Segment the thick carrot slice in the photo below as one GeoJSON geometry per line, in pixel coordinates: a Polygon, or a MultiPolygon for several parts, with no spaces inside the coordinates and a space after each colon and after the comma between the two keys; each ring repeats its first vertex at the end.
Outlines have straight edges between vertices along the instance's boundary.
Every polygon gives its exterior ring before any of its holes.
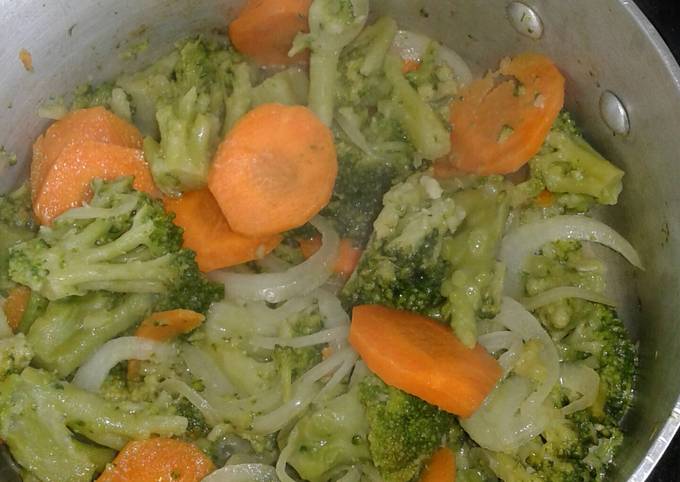
{"type": "Polygon", "coordinates": [[[198,482],[215,470],[213,463],[202,451],[192,444],[179,440],[167,438],[152,438],[128,443],[99,477],[96,482],[198,482]]]}
{"type": "Polygon", "coordinates": [[[236,19],[229,24],[229,35],[233,44],[238,51],[251,57],[259,63],[269,65],[286,65],[306,61],[308,53],[302,53],[292,57],[288,57],[288,52],[291,48],[295,37],[299,32],[309,32],[308,13],[312,0],[248,0],[236,19]]]}
{"type": "MultiPolygon", "coordinates": [[[[346,278],[350,276],[354,271],[358,263],[362,253],[361,249],[354,246],[350,239],[345,238],[340,241],[339,251],[337,260],[333,268],[334,272],[346,278]]],[[[298,242],[304,258],[309,258],[321,248],[321,239],[318,235],[308,239],[299,239],[298,242]]]]}
{"type": "Polygon", "coordinates": [[[22,286],[18,286],[10,290],[3,306],[3,310],[7,319],[9,325],[15,333],[19,326],[31,296],[31,291],[28,287],[22,286]]]}
{"type": "Polygon", "coordinates": [[[501,62],[500,70],[470,84],[462,93],[462,98],[451,103],[450,119],[453,126],[451,136],[453,162],[460,170],[485,175],[510,173],[516,171],[538,152],[564,103],[564,78],[552,61],[543,55],[526,53],[501,62]]]}
{"type": "Polygon", "coordinates": [[[33,201],[34,213],[41,224],[50,224],[53,219],[68,209],[79,206],[91,196],[90,183],[95,177],[109,180],[124,176],[134,176],[134,188],[156,196],[156,189],[142,150],[93,141],[86,141],[69,145],[63,149],[61,153],[46,172],[43,182],[33,201]]]}
{"type": "Polygon", "coordinates": [[[470,416],[480,405],[502,376],[502,371],[497,361],[479,345],[472,349],[467,348],[453,333],[451,329],[433,320],[413,313],[396,310],[377,305],[361,305],[353,308],[349,340],[369,368],[385,382],[420,398],[449,412],[464,417],[470,416]]]}
{"type": "Polygon", "coordinates": [[[181,198],[164,199],[166,210],[175,213],[174,223],[184,229],[184,246],[196,252],[196,260],[201,270],[206,272],[243,263],[260,258],[273,250],[280,242],[282,238],[278,235],[263,237],[247,237],[233,231],[229,225],[214,197],[208,189],[185,193],[181,198]]]}
{"type": "Polygon", "coordinates": [[[143,137],[136,127],[102,107],[85,108],[71,112],[51,125],[34,143],[30,177],[33,200],[41,188],[44,180],[53,163],[67,146],[87,140],[113,144],[129,148],[142,149],[143,137]]]}
{"type": "Polygon", "coordinates": [[[280,233],[305,224],[327,204],[332,193],[337,173],[337,158],[331,131],[306,107],[275,104],[263,104],[243,116],[228,134],[218,149],[209,176],[208,185],[233,230],[247,236],[267,236],[280,233]]]}
{"type": "Polygon", "coordinates": [[[415,71],[419,69],[421,64],[421,61],[414,59],[404,59],[402,62],[402,73],[406,74],[415,71]]]}
{"type": "Polygon", "coordinates": [[[452,450],[447,447],[443,447],[436,451],[426,465],[424,470],[420,478],[420,482],[455,482],[456,478],[456,462],[455,455],[452,450]]]}

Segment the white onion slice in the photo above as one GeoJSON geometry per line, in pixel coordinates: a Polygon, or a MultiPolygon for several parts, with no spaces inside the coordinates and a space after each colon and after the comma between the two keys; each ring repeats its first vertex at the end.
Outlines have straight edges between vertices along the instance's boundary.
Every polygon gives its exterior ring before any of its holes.
{"type": "Polygon", "coordinates": [[[295,427],[289,436],[287,444],[280,453],[279,457],[276,464],[276,472],[281,482],[298,482],[287,474],[287,462],[295,448],[295,442],[298,432],[295,427]]]}
{"type": "Polygon", "coordinates": [[[112,368],[123,360],[148,360],[155,357],[160,360],[170,359],[176,352],[172,345],[138,337],[131,336],[118,338],[108,341],[87,360],[78,370],[73,379],[73,384],[83,389],[93,392],[98,391],[112,368]]]}
{"type": "Polygon", "coordinates": [[[600,380],[598,373],[590,367],[582,363],[564,363],[561,367],[561,385],[574,392],[580,393],[581,397],[570,403],[561,409],[562,414],[565,416],[578,411],[586,409],[594,404],[598,395],[600,380]]]}
{"type": "Polygon", "coordinates": [[[201,380],[207,389],[216,394],[221,396],[233,394],[235,391],[233,385],[217,364],[209,354],[197,347],[187,343],[182,346],[181,352],[188,369],[193,376],[201,380]]]}
{"type": "Polygon", "coordinates": [[[270,254],[259,260],[257,262],[258,265],[268,272],[275,273],[283,272],[292,267],[291,264],[270,253],[270,254]]]}
{"type": "Polygon", "coordinates": [[[221,423],[221,418],[217,410],[203,397],[195,390],[190,387],[183,381],[175,379],[167,379],[160,384],[160,388],[180,395],[184,397],[200,411],[205,418],[205,420],[211,427],[221,423]]]}
{"type": "Polygon", "coordinates": [[[504,377],[508,374],[521,354],[523,343],[522,337],[518,334],[511,331],[499,331],[482,335],[478,338],[478,342],[490,353],[495,354],[501,351],[506,351],[498,357],[498,361],[503,369],[504,377]]]}
{"type": "Polygon", "coordinates": [[[228,272],[215,272],[212,276],[225,283],[225,292],[227,297],[253,301],[266,301],[272,303],[278,303],[294,297],[306,295],[321,286],[329,278],[338,255],[339,243],[339,237],[328,221],[317,215],[310,223],[322,234],[322,244],[320,249],[306,261],[281,273],[247,274],[228,272]]]}
{"type": "Polygon", "coordinates": [[[280,482],[275,468],[271,466],[262,464],[240,464],[236,465],[227,465],[220,469],[213,472],[202,480],[202,482],[280,482]]]}
{"type": "Polygon", "coordinates": [[[349,470],[341,478],[336,481],[338,482],[360,482],[361,478],[361,471],[355,467],[354,467],[349,470]]]}
{"type": "Polygon", "coordinates": [[[521,301],[523,306],[529,311],[533,311],[541,307],[561,300],[567,298],[577,298],[610,306],[615,306],[615,302],[603,294],[598,293],[594,291],[576,287],[564,286],[550,289],[540,293],[532,297],[523,298],[521,301]]]}
{"type": "Polygon", "coordinates": [[[524,263],[528,256],[538,250],[547,243],[559,240],[576,240],[598,242],[618,252],[637,268],[643,269],[641,260],[637,252],[629,242],[614,230],[605,224],[589,217],[576,215],[562,215],[534,222],[521,226],[507,234],[503,239],[499,258],[506,264],[505,293],[513,297],[520,297],[522,292],[521,274],[524,263]]]}
{"type": "Polygon", "coordinates": [[[350,318],[346,311],[344,309],[338,297],[324,289],[320,289],[315,292],[318,302],[318,304],[320,313],[324,319],[324,326],[329,327],[348,326],[350,318]]]}
{"type": "Polygon", "coordinates": [[[347,338],[349,334],[349,327],[342,326],[320,331],[309,335],[290,338],[276,337],[254,337],[248,342],[255,347],[273,350],[277,345],[287,347],[300,348],[329,343],[347,338]]]}
{"type": "MultiPolygon", "coordinates": [[[[397,33],[393,42],[393,49],[399,54],[402,59],[409,60],[421,60],[428,46],[433,40],[426,36],[405,30],[400,30],[397,33]]],[[[451,49],[442,45],[437,42],[438,48],[438,58],[439,62],[447,64],[453,72],[461,86],[468,84],[473,79],[471,71],[467,64],[458,53],[451,49]]]]}

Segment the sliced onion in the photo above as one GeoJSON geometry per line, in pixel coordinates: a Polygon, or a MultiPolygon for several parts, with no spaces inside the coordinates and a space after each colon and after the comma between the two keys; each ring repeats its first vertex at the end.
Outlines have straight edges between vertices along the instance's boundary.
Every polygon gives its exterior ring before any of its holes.
{"type": "Polygon", "coordinates": [[[593,405],[597,399],[599,388],[600,378],[597,372],[583,363],[563,363],[561,369],[561,382],[562,386],[574,392],[580,393],[581,397],[572,402],[561,409],[562,414],[565,416],[578,411],[586,409],[593,405]]]}
{"type": "Polygon", "coordinates": [[[290,338],[276,337],[254,337],[249,341],[251,345],[259,348],[270,349],[274,349],[277,345],[287,347],[300,348],[329,343],[346,339],[349,334],[349,327],[341,327],[343,326],[317,332],[310,335],[290,338]]]}
{"type": "Polygon", "coordinates": [[[209,426],[215,426],[221,422],[221,418],[217,409],[216,409],[203,397],[195,390],[190,387],[183,381],[175,379],[169,379],[164,381],[160,384],[160,388],[180,395],[184,397],[201,412],[209,426]]]}
{"type": "Polygon", "coordinates": [[[294,428],[290,434],[286,445],[280,453],[279,457],[276,464],[276,472],[281,482],[298,482],[287,474],[287,463],[295,448],[295,444],[298,433],[297,428],[294,428]]]}
{"type": "Polygon", "coordinates": [[[328,221],[317,215],[310,223],[322,234],[322,244],[320,249],[306,261],[281,273],[247,274],[228,272],[214,273],[214,277],[225,283],[225,293],[229,298],[256,301],[266,301],[272,303],[278,303],[299,296],[306,295],[321,286],[329,278],[338,255],[339,243],[339,237],[328,221]]]}
{"type": "Polygon", "coordinates": [[[271,466],[262,464],[239,464],[237,465],[227,465],[220,469],[213,472],[202,480],[202,482],[280,482],[275,468],[271,466]]]}
{"type": "Polygon", "coordinates": [[[292,267],[291,264],[270,253],[270,254],[257,261],[258,265],[268,272],[275,273],[283,272],[292,267]]]}
{"type": "Polygon", "coordinates": [[[523,346],[523,340],[520,335],[511,331],[499,331],[482,335],[478,338],[478,342],[488,351],[493,354],[503,351],[505,352],[498,357],[498,361],[502,368],[505,376],[510,372],[521,353],[523,346]]]}
{"type": "Polygon", "coordinates": [[[361,471],[355,467],[353,467],[344,474],[341,478],[336,481],[338,482],[360,482],[361,478],[361,471]]]}
{"type": "Polygon", "coordinates": [[[521,271],[528,256],[538,250],[547,243],[559,240],[576,240],[598,242],[618,252],[636,267],[642,269],[642,263],[638,254],[631,244],[615,231],[604,223],[585,216],[573,215],[563,215],[541,220],[524,225],[512,231],[503,238],[500,254],[500,258],[506,265],[505,291],[511,297],[520,297],[522,292],[521,279],[521,271]]]}
{"type": "MultiPolygon", "coordinates": [[[[399,30],[393,42],[393,49],[399,54],[402,59],[409,60],[421,60],[428,46],[433,40],[426,36],[405,30],[399,30]]],[[[438,43],[438,58],[439,62],[447,64],[453,72],[462,87],[472,81],[472,74],[470,69],[467,64],[457,52],[438,43]]]]}
{"type": "Polygon", "coordinates": [[[220,396],[230,395],[235,392],[233,385],[211,356],[204,351],[197,347],[187,343],[182,346],[181,352],[188,369],[193,376],[201,380],[208,390],[220,396]]]}
{"type": "Polygon", "coordinates": [[[13,335],[13,331],[10,326],[4,311],[4,305],[6,301],[4,298],[0,297],[0,339],[5,338],[11,337],[13,335]]]}
{"type": "Polygon", "coordinates": [[[161,361],[171,358],[175,353],[175,348],[171,345],[139,337],[130,336],[114,339],[107,342],[88,359],[78,370],[73,379],[73,384],[83,389],[93,392],[98,391],[112,368],[123,360],[148,360],[154,357],[161,361]]]}
{"type": "Polygon", "coordinates": [[[324,326],[328,327],[328,328],[340,326],[348,326],[350,318],[346,311],[344,309],[338,297],[324,289],[320,289],[315,292],[318,302],[318,304],[320,313],[324,319],[324,326]]]}
{"type": "Polygon", "coordinates": [[[550,289],[542,292],[535,296],[522,299],[522,304],[528,311],[533,311],[541,307],[561,300],[567,298],[577,298],[610,306],[615,306],[615,302],[603,294],[598,293],[594,291],[576,287],[564,286],[550,289]]]}
{"type": "Polygon", "coordinates": [[[368,156],[376,159],[385,160],[384,156],[380,155],[370,144],[360,130],[354,118],[356,115],[351,107],[343,107],[338,110],[335,117],[336,122],[347,136],[351,142],[368,156]]]}

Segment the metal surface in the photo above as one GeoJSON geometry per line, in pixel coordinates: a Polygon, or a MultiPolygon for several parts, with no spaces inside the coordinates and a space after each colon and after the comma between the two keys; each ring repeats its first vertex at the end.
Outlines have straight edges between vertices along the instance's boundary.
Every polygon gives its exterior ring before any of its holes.
{"type": "MultiPolygon", "coordinates": [[[[660,38],[632,2],[624,0],[525,0],[543,22],[542,38],[535,40],[516,32],[507,16],[508,0],[373,0],[375,12],[392,14],[405,28],[426,33],[457,50],[478,73],[494,66],[502,56],[526,50],[541,51],[554,58],[568,79],[567,105],[595,146],[627,171],[620,207],[608,211],[609,221],[634,243],[643,256],[647,270],[635,274],[639,301],[633,298],[630,319],[640,344],[640,375],[636,405],[627,421],[627,441],[618,458],[611,480],[644,481],[680,424],[680,376],[680,337],[676,336],[677,315],[680,311],[680,282],[676,266],[680,261],[680,194],[675,177],[680,147],[680,70],[660,38]],[[624,99],[631,126],[628,136],[615,136],[600,116],[599,98],[606,89],[624,99]]],[[[2,36],[0,82],[0,142],[24,161],[0,180],[0,189],[9,187],[26,169],[30,145],[46,124],[36,117],[36,107],[49,96],[64,94],[87,80],[99,81],[139,66],[167,50],[174,40],[198,31],[223,29],[235,0],[0,0],[0,30],[2,36]],[[121,52],[146,37],[151,47],[134,61],[122,61],[121,52]],[[35,72],[26,72],[17,57],[23,47],[32,54],[35,72]]],[[[12,480],[8,471],[0,471],[0,480],[12,480]]]]}
{"type": "Polygon", "coordinates": [[[612,92],[608,90],[602,93],[599,103],[601,116],[606,125],[616,134],[625,136],[630,132],[630,120],[626,109],[622,101],[612,92]]]}
{"type": "Polygon", "coordinates": [[[541,18],[533,9],[523,2],[513,1],[507,7],[507,15],[510,22],[513,27],[519,33],[533,39],[538,39],[542,36],[543,30],[543,26],[541,18]]]}

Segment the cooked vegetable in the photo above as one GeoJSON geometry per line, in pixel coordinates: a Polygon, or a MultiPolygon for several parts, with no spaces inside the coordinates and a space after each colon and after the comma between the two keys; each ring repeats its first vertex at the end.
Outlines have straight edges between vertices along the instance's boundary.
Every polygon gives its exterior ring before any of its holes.
{"type": "Polygon", "coordinates": [[[99,477],[97,482],[123,482],[133,480],[140,482],[148,482],[164,480],[184,482],[199,482],[215,469],[211,460],[197,447],[187,442],[169,438],[152,438],[147,440],[134,441],[127,444],[99,477]]]}
{"type": "Polygon", "coordinates": [[[599,203],[611,205],[616,204],[618,196],[622,189],[622,180],[624,172],[605,159],[586,142],[568,113],[563,112],[558,117],[546,138],[543,146],[537,155],[532,158],[529,163],[532,176],[542,181],[550,192],[563,193],[585,194],[594,197],[599,203]]]}
{"type": "Polygon", "coordinates": [[[269,65],[286,65],[304,61],[307,57],[302,53],[290,57],[288,53],[293,45],[293,41],[299,32],[309,32],[308,17],[311,0],[249,0],[241,10],[238,15],[229,25],[229,38],[238,51],[252,58],[260,64],[269,65]]]}
{"type": "Polygon", "coordinates": [[[31,294],[31,290],[24,286],[16,286],[9,291],[7,298],[6,298],[2,307],[8,323],[12,331],[16,332],[27,309],[31,294]]]}
{"type": "Polygon", "coordinates": [[[452,102],[450,120],[453,127],[451,134],[453,161],[456,167],[462,171],[480,174],[506,174],[516,171],[538,152],[563,105],[564,99],[564,78],[550,59],[539,54],[525,53],[502,61],[499,70],[471,83],[462,93],[462,99],[452,102]]]}
{"type": "Polygon", "coordinates": [[[89,482],[93,477],[113,456],[113,451],[106,448],[121,449],[129,440],[149,438],[153,433],[168,436],[182,434],[186,427],[186,419],[177,416],[157,415],[149,412],[146,407],[140,406],[133,412],[63,382],[43,371],[28,368],[19,375],[13,374],[0,383],[0,434],[15,459],[30,474],[41,480],[71,482],[89,482]]]}
{"type": "Polygon", "coordinates": [[[480,346],[470,349],[464,346],[447,327],[435,321],[412,313],[390,309],[377,305],[354,306],[349,339],[368,367],[388,384],[399,388],[447,411],[465,417],[471,416],[501,377],[501,369],[494,359],[480,346]]]}
{"type": "Polygon", "coordinates": [[[90,291],[103,290],[124,293],[154,293],[162,296],[159,309],[170,309],[180,307],[204,312],[210,303],[219,297],[219,287],[203,279],[194,260],[193,252],[181,249],[181,230],[172,223],[172,217],[166,214],[160,202],[132,189],[132,179],[126,178],[115,181],[92,181],[93,199],[88,206],[68,211],[57,219],[52,228],[43,228],[37,238],[12,247],[10,257],[10,274],[13,280],[28,286],[52,301],[71,295],[82,295],[90,291]]]}
{"type": "Polygon", "coordinates": [[[243,117],[229,133],[219,148],[210,174],[209,187],[233,230],[248,236],[270,236],[305,224],[327,204],[331,194],[337,172],[337,160],[331,132],[306,107],[275,104],[265,104],[256,108],[243,117]]]}
{"type": "Polygon", "coordinates": [[[419,479],[420,482],[455,482],[456,478],[456,460],[455,455],[450,448],[443,447],[435,452],[434,454],[426,465],[424,470],[419,479]]]}
{"type": "MultiPolygon", "coordinates": [[[[345,278],[349,277],[355,269],[361,256],[362,250],[354,246],[350,239],[342,239],[340,242],[338,256],[335,264],[333,268],[334,272],[345,278]]],[[[309,258],[321,248],[321,239],[318,235],[308,239],[302,239],[298,240],[301,249],[305,258],[309,258]]]]}
{"type": "Polygon", "coordinates": [[[175,214],[174,223],[183,229],[183,246],[196,252],[196,261],[201,271],[206,272],[243,263],[260,258],[272,251],[281,242],[281,237],[277,235],[266,237],[248,237],[237,233],[232,230],[209,189],[203,189],[199,191],[188,192],[178,199],[164,199],[165,209],[175,214]]]}
{"type": "Polygon", "coordinates": [[[8,267],[9,261],[9,251],[12,246],[20,242],[26,241],[34,237],[37,230],[37,224],[34,220],[28,184],[26,183],[14,191],[0,196],[0,293],[4,294],[16,284],[9,279],[8,267]]]}
{"type": "Polygon", "coordinates": [[[34,355],[31,347],[28,343],[24,334],[20,333],[19,334],[7,337],[0,338],[0,382],[12,374],[21,373],[31,362],[34,355]]]}

